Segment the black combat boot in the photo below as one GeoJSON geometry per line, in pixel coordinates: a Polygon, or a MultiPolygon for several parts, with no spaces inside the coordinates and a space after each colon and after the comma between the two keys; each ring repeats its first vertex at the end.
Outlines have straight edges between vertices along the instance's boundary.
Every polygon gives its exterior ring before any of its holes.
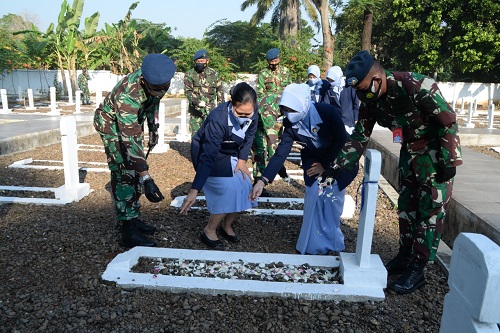
{"type": "Polygon", "coordinates": [[[134,220],[127,220],[123,221],[122,232],[122,245],[126,247],[144,246],[147,247],[154,247],[157,245],[155,241],[143,235],[139,230],[134,220]]]}
{"type": "Polygon", "coordinates": [[[410,248],[402,247],[400,247],[399,251],[397,255],[397,256],[392,259],[387,263],[385,265],[386,268],[389,276],[398,274],[402,274],[405,269],[412,259],[411,250],[410,248]]]}
{"type": "Polygon", "coordinates": [[[144,234],[154,234],[156,230],[156,227],[152,225],[144,223],[143,221],[138,218],[135,218],[134,220],[137,227],[140,232],[144,234]]]}
{"type": "Polygon", "coordinates": [[[394,282],[389,285],[389,288],[395,291],[400,294],[408,294],[413,292],[421,287],[425,285],[426,279],[425,281],[424,270],[426,263],[425,261],[421,261],[415,258],[406,266],[406,268],[400,277],[394,282]]]}

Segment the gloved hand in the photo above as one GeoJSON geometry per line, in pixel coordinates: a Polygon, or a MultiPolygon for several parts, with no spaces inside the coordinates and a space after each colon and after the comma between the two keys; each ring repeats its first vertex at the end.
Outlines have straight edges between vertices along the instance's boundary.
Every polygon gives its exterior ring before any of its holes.
{"type": "Polygon", "coordinates": [[[438,169],[437,167],[435,178],[437,182],[442,183],[446,182],[452,178],[456,175],[456,167],[439,167],[438,169]]]}
{"type": "Polygon", "coordinates": [[[333,184],[334,183],[340,169],[339,167],[328,167],[321,175],[321,183],[325,184],[328,186],[333,184]]]}
{"type": "Polygon", "coordinates": [[[159,136],[157,131],[153,131],[155,132],[149,132],[149,136],[148,147],[151,148],[157,145],[158,143],[159,136]]]}
{"type": "Polygon", "coordinates": [[[200,108],[204,108],[206,106],[206,102],[204,101],[200,101],[198,105],[200,108]]]}
{"type": "Polygon", "coordinates": [[[144,193],[146,197],[150,202],[155,202],[153,203],[159,202],[164,199],[164,197],[157,186],[154,182],[152,178],[145,180],[143,185],[144,187],[144,193]]]}

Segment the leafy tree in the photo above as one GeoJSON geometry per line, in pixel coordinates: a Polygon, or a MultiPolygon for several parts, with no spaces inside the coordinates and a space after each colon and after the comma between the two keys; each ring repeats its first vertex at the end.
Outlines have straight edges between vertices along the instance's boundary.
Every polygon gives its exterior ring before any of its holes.
{"type": "Polygon", "coordinates": [[[159,24],[150,22],[143,19],[136,19],[137,23],[137,32],[140,36],[138,47],[147,54],[152,53],[161,53],[165,51],[167,52],[179,47],[182,42],[171,35],[172,29],[164,23],[159,24]]]}
{"type": "Polygon", "coordinates": [[[255,26],[260,23],[261,23],[267,13],[272,10],[271,25],[274,32],[278,27],[280,40],[290,40],[293,44],[294,37],[301,31],[301,23],[300,0],[245,0],[240,7],[242,11],[253,5],[257,5],[256,11],[250,21],[250,26],[255,26]]]}

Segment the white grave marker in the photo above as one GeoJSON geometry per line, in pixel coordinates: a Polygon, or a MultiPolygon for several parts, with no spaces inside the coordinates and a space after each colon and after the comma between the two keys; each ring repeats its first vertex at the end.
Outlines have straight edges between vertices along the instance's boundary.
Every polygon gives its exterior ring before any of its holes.
{"type": "Polygon", "coordinates": [[[6,89],[2,89],[0,90],[2,105],[2,109],[0,112],[0,113],[4,114],[11,113],[12,111],[12,110],[8,108],[8,104],[7,93],[6,89]]]}
{"type": "Polygon", "coordinates": [[[79,90],[78,89],[75,93],[75,98],[76,100],[75,105],[75,110],[74,114],[77,114],[82,113],[81,108],[81,91],[79,90]]]}
{"type": "Polygon", "coordinates": [[[60,115],[60,109],[57,109],[56,98],[56,88],[54,87],[50,87],[50,106],[51,110],[50,110],[49,114],[54,115],[60,115]]]}
{"type": "Polygon", "coordinates": [[[35,107],[34,106],[34,102],[33,91],[32,89],[28,89],[27,91],[28,95],[28,104],[29,106],[24,109],[29,110],[34,110],[37,108],[35,107]]]}
{"type": "Polygon", "coordinates": [[[179,129],[179,133],[176,135],[176,139],[181,142],[186,142],[190,141],[191,138],[188,132],[187,127],[187,103],[185,99],[181,100],[181,124],[179,129]]]}

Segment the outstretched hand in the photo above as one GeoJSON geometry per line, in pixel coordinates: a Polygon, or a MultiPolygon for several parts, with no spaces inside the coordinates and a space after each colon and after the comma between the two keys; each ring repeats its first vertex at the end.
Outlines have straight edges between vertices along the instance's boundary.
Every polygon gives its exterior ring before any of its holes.
{"type": "Polygon", "coordinates": [[[252,203],[253,202],[258,199],[262,192],[265,185],[262,181],[263,180],[258,180],[253,187],[249,194],[249,199],[252,203]]]}
{"type": "Polygon", "coordinates": [[[194,189],[190,189],[187,196],[185,197],[181,206],[180,213],[182,215],[187,215],[187,211],[191,208],[194,203],[195,203],[198,192],[198,190],[194,189]]]}

